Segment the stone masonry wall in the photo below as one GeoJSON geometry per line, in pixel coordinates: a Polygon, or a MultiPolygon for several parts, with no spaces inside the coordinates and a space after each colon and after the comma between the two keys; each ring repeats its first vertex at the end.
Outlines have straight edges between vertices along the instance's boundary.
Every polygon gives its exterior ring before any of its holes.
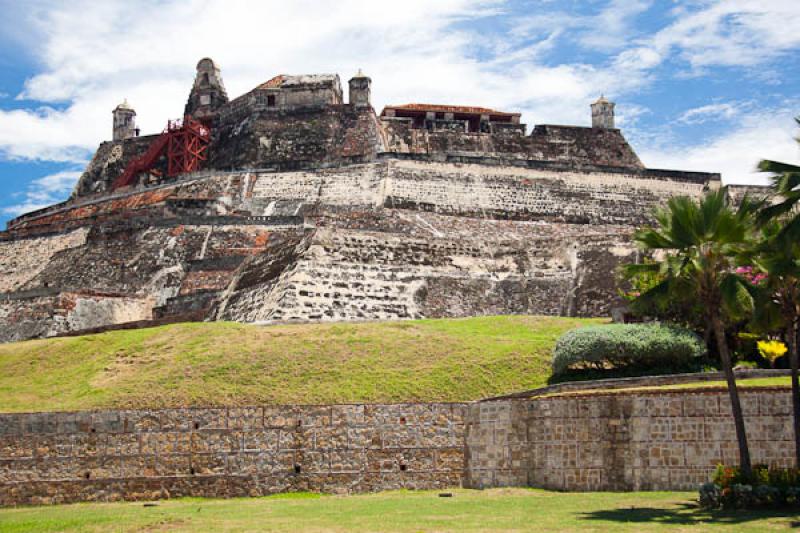
{"type": "MultiPolygon", "coordinates": [[[[467,419],[467,468],[464,485],[475,488],[506,486],[532,486],[571,491],[614,490],[694,490],[707,479],[718,463],[738,464],[738,451],[727,391],[705,392],[617,393],[589,396],[490,401],[474,404],[467,419]]],[[[790,392],[785,389],[769,390],[741,390],[749,443],[754,464],[792,466],[794,455],[790,392]]]]}
{"type": "Polygon", "coordinates": [[[425,156],[394,154],[366,163],[302,169],[199,173],[171,184],[121,191],[109,196],[86,196],[13,220],[0,236],[0,270],[6,274],[0,282],[0,341],[77,332],[126,322],[183,318],[257,321],[378,320],[522,313],[576,316],[606,316],[617,303],[616,266],[634,260],[636,251],[630,237],[634,228],[650,219],[651,208],[676,195],[700,196],[705,188],[718,186],[718,175],[603,167],[556,167],[533,162],[467,157],[439,161],[425,156]],[[58,293],[94,293],[90,303],[103,313],[84,313],[58,293]]]}
{"type": "Polygon", "coordinates": [[[255,496],[287,491],[362,492],[394,489],[428,489],[461,485],[464,468],[464,420],[467,404],[397,404],[393,405],[358,405],[262,407],[15,414],[0,415],[0,505],[151,499],[184,496],[255,496]]]}
{"type": "MultiPolygon", "coordinates": [[[[48,413],[0,414],[0,505],[151,499],[186,496],[228,497],[261,495],[289,491],[315,491],[331,493],[364,492],[395,489],[476,488],[530,486],[573,491],[610,490],[694,490],[707,479],[718,463],[734,464],[739,462],[727,391],[709,391],[633,392],[456,403],[241,407],[48,413]]],[[[794,459],[790,390],[777,388],[741,391],[753,463],[790,467],[794,459]]]]}

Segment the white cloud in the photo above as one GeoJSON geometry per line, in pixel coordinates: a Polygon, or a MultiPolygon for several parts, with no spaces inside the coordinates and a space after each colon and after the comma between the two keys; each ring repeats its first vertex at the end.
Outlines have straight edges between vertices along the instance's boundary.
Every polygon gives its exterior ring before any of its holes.
{"type": "Polygon", "coordinates": [[[674,53],[687,62],[697,73],[710,66],[754,66],[768,62],[800,46],[800,33],[789,29],[800,27],[800,4],[795,0],[727,0],[709,1],[700,2],[684,2],[674,9],[675,22],[660,30],[651,38],[643,41],[639,53],[643,55],[650,54],[649,66],[655,66],[652,60],[658,57],[664,59],[674,53]]]}
{"type": "Polygon", "coordinates": [[[794,112],[795,107],[782,109],[770,110],[746,116],[728,133],[694,146],[651,146],[640,150],[640,157],[647,166],[655,168],[670,168],[721,173],[724,184],[745,183],[767,184],[767,176],[756,171],[757,164],[763,159],[791,162],[796,162],[800,156],[800,146],[795,138],[797,134],[794,112]]]}
{"type": "Polygon", "coordinates": [[[513,38],[524,39],[532,35],[551,34],[555,31],[575,40],[582,47],[593,50],[612,51],[622,48],[636,32],[634,23],[637,16],[645,12],[652,4],[652,0],[612,0],[609,4],[594,15],[578,15],[564,11],[542,12],[520,18],[513,24],[510,34],[513,38]]]}
{"type": "Polygon", "coordinates": [[[6,206],[0,209],[3,214],[15,216],[49,206],[65,199],[74,187],[81,173],[80,171],[62,171],[33,180],[24,193],[24,198],[22,202],[14,205],[6,206]]]}
{"type": "Polygon", "coordinates": [[[339,72],[345,79],[360,67],[373,78],[373,101],[378,108],[385,104],[418,101],[462,103],[519,109],[536,122],[576,122],[584,124],[589,121],[588,103],[613,84],[621,91],[637,82],[631,76],[625,84],[613,80],[615,76],[583,64],[544,66],[536,63],[538,52],[554,45],[547,39],[512,50],[513,69],[505,53],[478,60],[472,55],[477,37],[472,30],[460,30],[453,24],[465,20],[476,21],[495,13],[499,2],[474,0],[407,1],[387,15],[385,3],[368,0],[339,1],[334,10],[325,2],[233,2],[218,0],[193,0],[182,3],[154,1],[133,4],[119,0],[99,3],[83,1],[51,4],[31,11],[29,46],[43,66],[42,72],[28,80],[19,98],[55,103],[59,108],[0,111],[0,150],[6,157],[74,161],[86,158],[99,141],[110,137],[111,109],[125,97],[137,110],[137,120],[144,133],[160,131],[167,119],[181,115],[198,58],[212,56],[221,66],[229,96],[235,97],[277,73],[339,72]]]}
{"type": "Polygon", "coordinates": [[[677,121],[687,124],[700,124],[711,120],[730,119],[736,116],[739,112],[739,107],[731,103],[714,103],[690,109],[681,114],[677,121]]]}
{"type": "MultiPolygon", "coordinates": [[[[338,72],[345,80],[360,67],[373,78],[373,102],[377,109],[388,103],[441,102],[521,110],[527,123],[559,123],[589,125],[589,103],[602,93],[619,100],[620,125],[632,128],[649,110],[627,102],[658,76],[657,68],[678,56],[693,68],[768,60],[798,46],[799,33],[786,31],[800,16],[796,1],[768,0],[758,3],[742,0],[706,1],[676,8],[666,28],[647,38],[636,33],[635,20],[652,2],[615,0],[593,17],[572,17],[561,12],[527,17],[506,33],[477,31],[485,17],[496,15],[505,3],[500,0],[408,0],[396,6],[373,0],[341,0],[334,5],[323,1],[143,0],[139,2],[75,0],[71,2],[26,2],[25,9],[14,9],[14,22],[0,22],[0,30],[36,57],[41,71],[27,81],[18,97],[33,107],[0,112],[0,154],[8,158],[39,159],[76,163],[87,159],[98,142],[111,137],[111,109],[125,97],[135,106],[142,133],[161,131],[167,119],[181,115],[198,60],[207,55],[219,62],[229,95],[234,98],[277,73],[338,72]],[[616,53],[606,64],[591,65],[578,62],[550,65],[542,59],[567,37],[584,47],[616,53]],[[469,30],[457,23],[470,21],[469,30]]],[[[714,103],[685,112],[684,122],[712,118],[714,103]]],[[[751,154],[761,153],[768,142],[753,135],[750,147],[738,146],[751,154]]],[[[654,161],[670,161],[667,147],[654,161]]],[[[686,161],[675,158],[673,167],[686,168],[686,161]]],[[[729,112],[717,107],[717,118],[729,112]]]]}

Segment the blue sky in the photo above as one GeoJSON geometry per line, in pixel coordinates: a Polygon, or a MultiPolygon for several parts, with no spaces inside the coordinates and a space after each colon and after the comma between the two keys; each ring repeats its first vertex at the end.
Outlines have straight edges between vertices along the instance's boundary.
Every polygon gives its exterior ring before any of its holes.
{"type": "Polygon", "coordinates": [[[400,2],[349,0],[336,1],[138,0],[70,1],[0,0],[3,18],[0,22],[0,224],[23,212],[65,199],[97,145],[111,136],[111,109],[125,98],[136,108],[143,133],[160,131],[168,118],[180,117],[198,59],[209,55],[220,64],[229,96],[234,97],[278,73],[338,72],[345,81],[360,67],[373,78],[373,105],[424,102],[487,106],[522,112],[529,129],[543,123],[590,125],[589,104],[602,93],[617,102],[618,124],[648,167],[721,172],[727,183],[756,183],[764,179],[752,171],[760,158],[800,161],[793,116],[800,115],[800,8],[798,0],[660,1],[551,1],[407,0],[400,2]]]}

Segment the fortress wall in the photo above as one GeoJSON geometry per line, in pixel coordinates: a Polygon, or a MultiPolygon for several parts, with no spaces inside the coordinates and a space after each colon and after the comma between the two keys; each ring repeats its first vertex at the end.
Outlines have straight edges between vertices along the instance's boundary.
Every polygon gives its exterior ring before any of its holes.
{"type": "MultiPolygon", "coordinates": [[[[166,186],[83,203],[19,221],[0,244],[0,267],[5,260],[13,274],[4,279],[10,291],[54,289],[58,292],[102,291],[113,297],[129,297],[152,304],[150,311],[100,313],[102,317],[166,318],[184,314],[244,321],[373,320],[517,313],[607,316],[618,300],[613,273],[621,262],[632,260],[636,251],[629,238],[634,227],[649,220],[650,208],[677,194],[699,195],[704,185],[699,176],[664,176],[659,171],[584,171],[391,158],[372,163],[292,172],[236,172],[197,177],[166,186]],[[26,232],[42,234],[60,230],[57,236],[39,237],[47,247],[14,237],[26,232]],[[62,235],[71,228],[83,228],[84,242],[73,245],[62,235]],[[287,236],[306,232],[313,236],[298,250],[296,241],[283,245],[287,236]],[[15,253],[22,245],[37,251],[29,254],[15,253]],[[263,267],[269,275],[260,280],[255,270],[263,267]]],[[[25,333],[75,331],[50,322],[38,329],[30,322],[42,314],[39,300],[29,299],[30,311],[19,298],[4,311],[6,317],[24,316],[32,326],[25,333]]],[[[0,325],[16,326],[0,317],[0,325]]]]}
{"type": "Polygon", "coordinates": [[[0,300],[0,342],[11,342],[37,337],[47,337],[109,325],[151,319],[153,304],[152,298],[68,292],[57,292],[49,294],[47,289],[23,298],[7,299],[0,300]]]}
{"type": "Polygon", "coordinates": [[[308,171],[265,173],[258,174],[252,187],[252,198],[262,205],[267,202],[296,201],[311,205],[318,203],[326,205],[341,206],[380,205],[384,199],[381,195],[388,167],[384,162],[364,165],[353,165],[339,168],[308,171]]]}
{"type": "Polygon", "coordinates": [[[675,195],[701,196],[705,184],[648,178],[635,174],[542,170],[529,168],[409,161],[390,161],[389,181],[386,191],[386,205],[427,210],[450,214],[588,223],[641,224],[649,220],[651,209],[675,195]]]}
{"type": "MultiPolygon", "coordinates": [[[[132,229],[123,224],[118,226],[82,229],[64,235],[0,242],[1,246],[21,252],[20,246],[41,241],[46,245],[70,243],[75,245],[43,259],[28,272],[17,270],[25,278],[0,297],[0,342],[57,335],[123,323],[165,318],[191,313],[204,318],[220,294],[227,289],[247,258],[274,252],[274,242],[294,232],[296,228],[249,225],[194,225],[190,224],[132,229]]],[[[33,247],[34,251],[46,252],[47,248],[33,247]]],[[[3,258],[10,261],[15,258],[10,255],[3,258]]],[[[17,260],[27,259],[23,254],[17,260]]]]}
{"type": "Polygon", "coordinates": [[[86,501],[143,500],[187,496],[227,497],[256,496],[289,491],[340,493],[403,489],[434,489],[461,485],[464,468],[464,420],[466,404],[418,404],[255,407],[208,409],[179,409],[17,414],[0,415],[0,505],[47,504],[86,501]]]}
{"type": "Polygon", "coordinates": [[[347,105],[330,105],[323,108],[277,112],[273,110],[253,110],[221,116],[214,126],[209,168],[228,169],[256,168],[297,169],[308,165],[329,164],[340,164],[372,160],[383,145],[374,112],[371,108],[354,107],[347,105]]]}
{"type": "MultiPolygon", "coordinates": [[[[701,483],[708,481],[717,464],[738,464],[738,450],[727,391],[701,392],[618,393],[580,396],[489,401],[473,404],[467,420],[467,468],[465,486],[475,488],[506,486],[531,486],[570,491],[621,490],[696,490],[701,483]]],[[[760,390],[742,389],[741,395],[753,463],[788,467],[794,464],[794,452],[790,392],[786,389],[760,390]]]]}
{"type": "Polygon", "coordinates": [[[78,247],[85,244],[89,228],[82,228],[60,235],[14,240],[0,241],[0,293],[18,290],[46,268],[49,260],[57,253],[65,249],[78,247]]]}
{"type": "Polygon", "coordinates": [[[609,275],[621,261],[629,259],[635,251],[627,239],[631,229],[612,225],[592,228],[576,225],[455,218],[428,213],[411,214],[402,210],[383,210],[380,217],[367,213],[328,214],[318,220],[319,225],[306,248],[288,263],[277,284],[274,279],[234,287],[223,318],[242,321],[371,320],[519,313],[538,314],[607,315],[617,296],[614,277],[609,275]]]}
{"type": "Polygon", "coordinates": [[[381,125],[387,152],[404,154],[449,155],[457,154],[488,157],[501,157],[519,160],[533,160],[586,165],[599,165],[637,169],[644,168],[638,157],[618,129],[592,128],[546,125],[537,125],[528,137],[517,130],[502,130],[496,133],[485,133],[439,130],[413,129],[409,121],[401,119],[381,119],[381,125]]]}

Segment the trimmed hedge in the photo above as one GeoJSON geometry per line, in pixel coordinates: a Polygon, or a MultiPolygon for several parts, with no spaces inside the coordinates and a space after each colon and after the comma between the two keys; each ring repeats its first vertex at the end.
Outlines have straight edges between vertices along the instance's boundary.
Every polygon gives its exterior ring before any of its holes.
{"type": "Polygon", "coordinates": [[[686,367],[706,352],[705,346],[701,338],[691,331],[682,328],[654,323],[649,324],[617,324],[593,326],[571,330],[559,338],[554,349],[552,366],[554,375],[562,373],[571,367],[591,368],[612,365],[616,367],[664,367],[681,368],[686,367]]]}

